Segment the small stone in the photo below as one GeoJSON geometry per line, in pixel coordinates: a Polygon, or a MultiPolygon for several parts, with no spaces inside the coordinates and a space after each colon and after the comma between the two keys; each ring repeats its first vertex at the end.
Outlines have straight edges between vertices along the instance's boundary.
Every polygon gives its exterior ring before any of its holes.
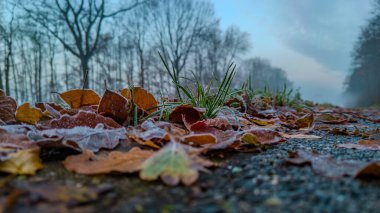
{"type": "Polygon", "coordinates": [[[273,207],[277,207],[281,205],[282,205],[282,201],[278,198],[276,197],[272,197],[270,198],[265,201],[265,205],[273,207]]]}

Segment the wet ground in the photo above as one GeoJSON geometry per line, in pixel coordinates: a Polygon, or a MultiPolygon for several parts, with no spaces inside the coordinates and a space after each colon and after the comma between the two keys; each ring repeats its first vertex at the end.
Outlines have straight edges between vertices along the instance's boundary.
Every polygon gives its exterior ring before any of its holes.
{"type": "MultiPolygon", "coordinates": [[[[46,157],[44,162],[45,168],[36,175],[26,180],[19,178],[13,181],[25,181],[32,182],[39,181],[48,182],[52,181],[65,186],[85,186],[92,187],[101,184],[107,184],[112,187],[109,192],[101,195],[99,199],[73,207],[62,209],[53,203],[46,203],[35,208],[29,201],[16,201],[12,207],[6,212],[66,212],[205,212],[354,212],[380,212],[380,180],[359,180],[348,177],[337,179],[332,179],[316,175],[309,166],[299,167],[284,164],[284,160],[288,155],[288,151],[294,151],[298,149],[315,150],[323,154],[330,154],[339,159],[367,161],[380,161],[380,152],[374,151],[361,151],[348,149],[336,148],[335,144],[359,141],[360,137],[330,135],[326,132],[316,131],[311,133],[322,137],[322,139],[315,140],[301,139],[289,139],[284,143],[259,153],[236,153],[222,152],[213,154],[215,159],[220,159],[225,165],[211,170],[211,173],[202,173],[198,181],[190,187],[180,186],[172,187],[164,185],[161,181],[146,182],[139,179],[137,175],[126,175],[122,174],[94,176],[86,176],[72,173],[64,169],[60,162],[46,157]]],[[[375,128],[380,126],[367,123],[365,125],[375,128]]]]}

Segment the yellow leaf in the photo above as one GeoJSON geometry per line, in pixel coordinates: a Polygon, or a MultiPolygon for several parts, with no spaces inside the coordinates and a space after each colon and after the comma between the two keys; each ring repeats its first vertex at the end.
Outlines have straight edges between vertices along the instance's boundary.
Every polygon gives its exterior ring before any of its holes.
{"type": "Polygon", "coordinates": [[[16,113],[16,120],[27,123],[32,124],[36,124],[44,115],[44,113],[38,108],[31,106],[30,103],[25,103],[23,104],[17,108],[16,113]]]}
{"type": "Polygon", "coordinates": [[[0,171],[14,174],[27,175],[33,175],[37,172],[36,171],[42,168],[43,168],[39,155],[40,149],[38,148],[34,148],[32,149],[28,149],[20,150],[15,153],[10,154],[6,160],[2,161],[0,161],[0,171]]]}
{"type": "Polygon", "coordinates": [[[74,89],[61,93],[59,93],[60,98],[66,103],[73,109],[76,109],[81,107],[84,106],[98,105],[100,100],[99,96],[95,91],[87,89],[74,89]]]}
{"type": "Polygon", "coordinates": [[[140,87],[134,87],[133,90],[133,94],[132,94],[130,89],[124,89],[120,91],[121,95],[128,99],[133,101],[138,107],[148,112],[149,113],[153,112],[157,110],[155,107],[157,107],[158,103],[157,101],[152,94],[148,92],[144,89],[140,87]],[[150,109],[152,110],[147,110],[150,109]]]}

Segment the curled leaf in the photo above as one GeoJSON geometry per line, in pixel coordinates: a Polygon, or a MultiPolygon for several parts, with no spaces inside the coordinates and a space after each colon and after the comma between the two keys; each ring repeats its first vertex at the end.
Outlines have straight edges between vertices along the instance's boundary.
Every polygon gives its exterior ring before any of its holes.
{"type": "Polygon", "coordinates": [[[6,95],[4,91],[0,90],[0,122],[9,123],[15,122],[15,114],[17,106],[16,101],[12,98],[6,95]]]}
{"type": "Polygon", "coordinates": [[[124,89],[120,91],[122,96],[126,97],[127,99],[132,100],[134,104],[135,104],[140,108],[148,112],[149,113],[151,113],[157,110],[156,108],[158,104],[157,100],[156,100],[152,94],[148,92],[144,89],[140,87],[134,87],[132,90],[132,91],[129,89],[124,89]]]}
{"type": "Polygon", "coordinates": [[[129,101],[121,95],[115,92],[108,90],[106,90],[101,100],[100,101],[98,109],[98,113],[106,117],[110,117],[118,123],[122,125],[127,125],[129,122],[129,116],[131,109],[132,109],[129,101]]]}
{"type": "Polygon", "coordinates": [[[192,124],[198,121],[201,117],[203,113],[203,112],[198,109],[193,107],[189,105],[182,105],[173,109],[169,116],[169,120],[172,122],[177,123],[183,123],[184,119],[188,124],[192,124]]]}
{"type": "Polygon", "coordinates": [[[85,106],[98,105],[100,98],[98,94],[94,91],[89,89],[74,89],[72,90],[66,91],[62,93],[59,93],[59,97],[73,109],[79,108],[85,106]]]}
{"type": "Polygon", "coordinates": [[[18,121],[30,124],[35,124],[39,121],[41,120],[41,119],[44,115],[41,109],[31,106],[30,103],[25,103],[23,104],[17,108],[16,113],[16,118],[18,121]]]}

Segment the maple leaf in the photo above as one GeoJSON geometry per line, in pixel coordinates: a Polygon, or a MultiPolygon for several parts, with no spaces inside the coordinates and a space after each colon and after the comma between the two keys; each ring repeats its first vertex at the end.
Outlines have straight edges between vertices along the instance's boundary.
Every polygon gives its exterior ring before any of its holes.
{"type": "Polygon", "coordinates": [[[53,129],[38,131],[32,131],[28,132],[28,137],[36,142],[45,142],[50,139],[53,139],[52,142],[56,142],[57,138],[62,140],[62,142],[64,145],[79,151],[83,151],[87,149],[96,152],[103,148],[112,149],[116,147],[121,139],[126,139],[126,132],[124,128],[110,129],[105,129],[103,124],[99,124],[94,128],[82,126],[78,126],[71,129],[53,129]]]}
{"type": "Polygon", "coordinates": [[[122,125],[127,125],[129,122],[129,116],[131,109],[132,109],[129,101],[121,95],[115,92],[108,90],[106,90],[99,104],[98,111],[98,113],[104,116],[109,117],[113,119],[118,123],[122,125]]]}
{"type": "Polygon", "coordinates": [[[130,151],[126,152],[112,151],[106,156],[96,156],[92,151],[86,150],[81,154],[73,156],[69,156],[65,159],[63,163],[66,169],[77,173],[89,175],[101,174],[113,172],[130,173],[136,172],[140,170],[144,161],[150,157],[154,153],[151,151],[144,151],[137,147],[133,147],[130,151]]]}
{"type": "Polygon", "coordinates": [[[15,114],[17,106],[16,101],[12,98],[6,95],[4,91],[0,90],[0,122],[9,123],[15,122],[15,114]]]}
{"type": "Polygon", "coordinates": [[[204,166],[198,163],[201,161],[196,161],[192,159],[186,151],[184,146],[174,141],[172,141],[162,148],[156,153],[144,162],[142,166],[142,170],[140,172],[140,177],[144,180],[155,180],[160,176],[164,183],[171,185],[177,185],[180,181],[186,185],[190,185],[195,182],[198,178],[199,174],[198,170],[204,170],[204,166]]]}
{"type": "Polygon", "coordinates": [[[59,93],[59,97],[73,109],[79,108],[85,106],[98,105],[100,98],[98,94],[94,91],[89,89],[74,89],[72,90],[66,91],[62,93],[59,93]]]}
{"type": "Polygon", "coordinates": [[[153,112],[157,110],[156,106],[157,108],[158,103],[157,101],[152,94],[148,92],[144,89],[140,87],[134,87],[132,90],[127,88],[120,91],[121,95],[130,100],[140,108],[146,111],[147,111],[148,114],[153,112]]]}
{"type": "Polygon", "coordinates": [[[36,171],[42,168],[43,168],[43,166],[41,162],[39,157],[40,149],[38,148],[34,148],[30,149],[27,149],[19,150],[16,152],[11,153],[4,159],[0,159],[0,171],[14,174],[25,175],[33,175],[37,172],[36,171]]]}

